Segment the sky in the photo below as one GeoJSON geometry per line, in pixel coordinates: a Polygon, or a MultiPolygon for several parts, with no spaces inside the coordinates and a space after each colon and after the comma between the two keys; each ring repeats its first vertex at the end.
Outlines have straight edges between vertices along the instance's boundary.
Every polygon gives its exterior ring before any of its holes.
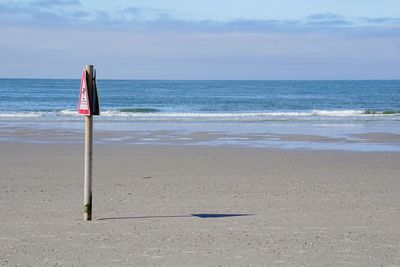
{"type": "Polygon", "coordinates": [[[193,1],[187,0],[115,0],[111,1],[99,0],[0,0],[0,78],[80,78],[81,69],[87,64],[95,65],[99,79],[254,79],[261,80],[344,79],[400,79],[400,0],[307,0],[299,1],[281,0],[277,1],[259,0],[212,0],[193,1]]]}

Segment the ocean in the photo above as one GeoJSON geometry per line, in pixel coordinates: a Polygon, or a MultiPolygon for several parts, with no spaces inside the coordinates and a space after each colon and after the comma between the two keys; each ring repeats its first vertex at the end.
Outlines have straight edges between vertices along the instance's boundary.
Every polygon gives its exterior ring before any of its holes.
{"type": "MultiPolygon", "coordinates": [[[[190,81],[126,80],[99,80],[98,84],[101,104],[101,115],[96,119],[103,120],[148,121],[242,121],[246,122],[259,121],[337,120],[373,120],[396,121],[400,120],[400,80],[360,81],[190,81]]],[[[38,120],[79,120],[81,116],[77,115],[77,106],[80,84],[80,80],[44,79],[0,79],[0,120],[19,120],[23,119],[38,120]]]]}
{"type": "MultiPolygon", "coordinates": [[[[342,81],[179,81],[147,80],[98,80],[99,95],[101,108],[100,115],[95,117],[95,133],[102,132],[102,137],[94,140],[101,143],[124,142],[130,144],[194,145],[212,145],[277,148],[282,149],[304,149],[368,151],[400,151],[400,80],[342,81]]],[[[52,131],[57,138],[56,142],[82,142],[83,116],[77,113],[80,84],[80,80],[46,79],[0,79],[0,141],[49,142],[41,131],[52,131]]]]}

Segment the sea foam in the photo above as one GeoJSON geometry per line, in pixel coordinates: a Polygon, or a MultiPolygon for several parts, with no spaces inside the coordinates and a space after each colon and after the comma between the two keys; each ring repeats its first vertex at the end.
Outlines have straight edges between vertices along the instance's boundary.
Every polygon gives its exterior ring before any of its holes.
{"type": "MultiPolygon", "coordinates": [[[[131,108],[133,109],[109,110],[102,110],[98,119],[141,121],[231,121],[249,121],[298,120],[330,120],[334,119],[355,120],[362,120],[366,119],[370,120],[379,119],[400,120],[400,113],[395,111],[380,111],[358,110],[315,110],[296,112],[205,112],[164,112],[158,109],[146,108],[131,108]]],[[[77,119],[83,117],[76,110],[70,109],[65,110],[42,112],[0,112],[0,118],[7,119],[29,119],[40,118],[53,119],[77,119]]]]}

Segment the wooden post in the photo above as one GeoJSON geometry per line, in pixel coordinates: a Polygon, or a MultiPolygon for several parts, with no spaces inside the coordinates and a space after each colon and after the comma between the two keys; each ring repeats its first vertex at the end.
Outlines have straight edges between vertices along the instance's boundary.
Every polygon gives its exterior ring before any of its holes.
{"type": "MultiPolygon", "coordinates": [[[[93,115],[91,114],[85,117],[85,152],[84,160],[85,164],[84,169],[85,167],[84,180],[84,221],[92,221],[92,159],[93,153],[92,155],[93,149],[93,115]]],[[[86,69],[88,77],[87,87],[90,96],[93,91],[93,65],[86,65],[85,69],[86,69]]]]}

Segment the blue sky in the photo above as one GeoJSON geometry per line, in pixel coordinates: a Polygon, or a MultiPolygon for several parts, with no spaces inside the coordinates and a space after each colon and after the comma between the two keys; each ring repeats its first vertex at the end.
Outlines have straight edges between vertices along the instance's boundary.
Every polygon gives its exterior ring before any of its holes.
{"type": "Polygon", "coordinates": [[[275,1],[249,0],[245,1],[211,0],[194,1],[174,0],[99,1],[91,0],[45,0],[23,1],[1,0],[0,5],[0,77],[67,78],[78,78],[83,65],[90,63],[97,67],[99,78],[150,79],[400,79],[400,4],[398,0],[365,1],[323,0],[293,1],[285,0],[275,1]]]}

